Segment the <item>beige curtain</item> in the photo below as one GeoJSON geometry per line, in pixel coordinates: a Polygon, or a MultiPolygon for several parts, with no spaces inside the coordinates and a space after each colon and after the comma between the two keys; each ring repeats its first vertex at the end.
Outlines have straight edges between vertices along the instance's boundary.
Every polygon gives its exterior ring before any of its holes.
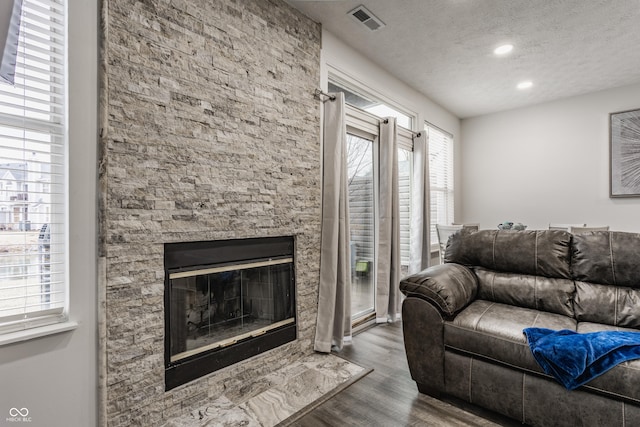
{"type": "Polygon", "coordinates": [[[14,79],[16,66],[22,5],[22,0],[2,0],[0,3],[0,82],[4,82],[14,84],[14,79]]]}
{"type": "Polygon", "coordinates": [[[413,138],[413,174],[412,197],[412,207],[410,245],[410,257],[409,274],[414,274],[430,266],[430,197],[429,164],[428,138],[426,132],[422,131],[413,138]]]}
{"type": "Polygon", "coordinates": [[[377,255],[376,308],[376,321],[380,323],[395,320],[401,306],[401,301],[399,289],[400,271],[400,225],[399,204],[397,127],[395,118],[387,118],[380,123],[379,175],[379,227],[377,255]]]}
{"type": "Polygon", "coordinates": [[[347,181],[347,156],[344,94],[334,92],[335,99],[324,102],[323,163],[323,189],[319,299],[314,350],[321,352],[330,352],[332,348],[339,351],[342,347],[345,339],[350,339],[351,333],[350,266],[349,242],[350,238],[347,181]]]}

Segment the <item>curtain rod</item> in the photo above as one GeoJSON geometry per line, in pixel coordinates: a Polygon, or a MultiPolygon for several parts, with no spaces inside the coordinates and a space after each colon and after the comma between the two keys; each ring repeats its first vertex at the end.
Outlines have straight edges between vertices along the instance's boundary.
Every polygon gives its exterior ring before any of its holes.
{"type": "Polygon", "coordinates": [[[319,100],[323,102],[324,102],[328,101],[326,100],[335,101],[336,97],[334,95],[330,95],[326,93],[325,93],[319,89],[315,89],[314,93],[314,97],[319,100]],[[321,97],[323,96],[327,98],[328,99],[322,99],[321,97]]]}
{"type": "MultiPolygon", "coordinates": [[[[412,136],[412,138],[416,137],[420,137],[422,131],[414,131],[408,130],[411,132],[412,136]]],[[[381,121],[385,124],[388,124],[389,120],[386,118],[381,121]]]]}
{"type": "MultiPolygon", "coordinates": [[[[336,97],[334,95],[330,95],[324,92],[319,89],[315,89],[314,93],[314,97],[317,99],[323,101],[321,102],[326,102],[327,100],[334,101],[335,101],[336,97]],[[327,98],[328,99],[322,99],[321,97],[323,96],[327,98]]],[[[412,137],[420,137],[421,135],[421,131],[409,131],[412,133],[412,137]]],[[[388,124],[388,119],[383,119],[384,124],[388,124]]]]}

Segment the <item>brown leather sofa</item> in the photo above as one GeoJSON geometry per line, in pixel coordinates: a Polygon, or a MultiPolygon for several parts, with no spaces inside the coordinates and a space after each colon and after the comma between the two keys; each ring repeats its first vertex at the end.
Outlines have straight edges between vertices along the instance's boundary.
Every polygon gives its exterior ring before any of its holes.
{"type": "Polygon", "coordinates": [[[401,280],[400,289],[406,296],[402,310],[404,341],[411,374],[421,392],[437,397],[447,394],[500,413],[529,425],[542,426],[640,426],[640,359],[623,363],[575,390],[569,391],[544,372],[534,359],[522,330],[531,327],[592,332],[606,330],[622,330],[637,331],[640,327],[640,234],[617,232],[591,232],[573,235],[563,231],[519,231],[484,230],[476,232],[460,231],[449,239],[443,263],[401,280]]]}

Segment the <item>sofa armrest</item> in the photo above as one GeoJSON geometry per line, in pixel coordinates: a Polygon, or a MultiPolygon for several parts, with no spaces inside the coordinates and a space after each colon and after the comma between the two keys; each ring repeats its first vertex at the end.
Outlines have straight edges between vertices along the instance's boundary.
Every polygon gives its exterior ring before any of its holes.
{"type": "Polygon", "coordinates": [[[462,265],[453,263],[448,263],[430,267],[419,273],[404,278],[400,283],[400,289],[407,297],[412,296],[424,299],[431,303],[446,317],[451,317],[465,307],[476,298],[478,286],[477,277],[470,269],[462,265]]]}

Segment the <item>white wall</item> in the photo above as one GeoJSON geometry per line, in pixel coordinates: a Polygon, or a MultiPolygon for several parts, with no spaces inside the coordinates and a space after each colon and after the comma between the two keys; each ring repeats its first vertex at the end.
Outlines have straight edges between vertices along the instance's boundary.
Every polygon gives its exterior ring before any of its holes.
{"type": "MultiPolygon", "coordinates": [[[[454,155],[456,164],[460,162],[460,120],[454,115],[378,66],[327,31],[323,29],[322,34],[321,73],[321,85],[323,90],[327,90],[329,69],[337,70],[339,74],[354,79],[369,92],[388,102],[392,106],[400,107],[404,110],[409,110],[415,117],[414,130],[422,130],[426,121],[452,134],[454,138],[454,155]]],[[[456,169],[454,180],[454,188],[460,181],[460,171],[456,169]]],[[[460,197],[456,195],[456,207],[460,206],[461,202],[460,197]]],[[[459,216],[459,209],[455,214],[457,222],[459,216]]]]}
{"type": "Polygon", "coordinates": [[[11,407],[28,408],[31,422],[24,425],[54,427],[88,427],[96,425],[97,376],[96,265],[96,171],[97,99],[97,45],[98,23],[97,0],[69,0],[69,74],[70,188],[70,317],[80,325],[75,330],[0,347],[0,426],[24,424],[6,422],[11,407]]]}
{"type": "Polygon", "coordinates": [[[461,195],[462,199],[462,220],[466,222],[480,222],[482,228],[493,228],[505,220],[523,223],[534,229],[547,228],[549,223],[586,223],[590,225],[610,225],[613,230],[640,232],[640,198],[609,199],[609,113],[640,108],[640,85],[633,85],[525,108],[462,120],[462,157],[457,169],[462,169],[461,195]]]}

